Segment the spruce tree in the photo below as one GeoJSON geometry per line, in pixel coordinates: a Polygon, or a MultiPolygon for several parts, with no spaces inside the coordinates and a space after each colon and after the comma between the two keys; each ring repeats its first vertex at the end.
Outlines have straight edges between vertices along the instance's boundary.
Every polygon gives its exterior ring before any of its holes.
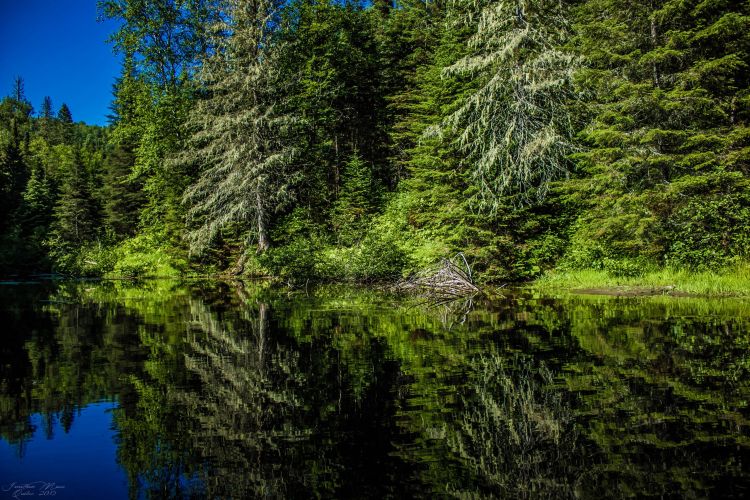
{"type": "Polygon", "coordinates": [[[10,226],[12,217],[19,206],[22,199],[22,193],[25,188],[28,175],[26,165],[17,139],[13,139],[8,142],[0,153],[0,229],[5,230],[10,226]]]}
{"type": "Polygon", "coordinates": [[[80,149],[74,148],[69,159],[54,212],[54,218],[52,226],[52,236],[53,244],[60,245],[64,248],[78,247],[93,239],[97,232],[98,226],[98,213],[95,200],[92,194],[90,176],[83,159],[80,149]]]}
{"type": "Polygon", "coordinates": [[[68,125],[73,124],[72,114],[67,104],[63,103],[60,108],[57,115],[58,120],[62,123],[68,125]]]}
{"type": "Polygon", "coordinates": [[[144,192],[142,183],[132,177],[132,170],[135,159],[135,154],[132,148],[127,145],[116,145],[110,156],[106,159],[102,193],[104,201],[103,207],[104,211],[104,223],[117,239],[135,235],[138,225],[140,212],[146,202],[146,196],[144,192]]]}
{"type": "Polygon", "coordinates": [[[278,51],[272,40],[268,20],[277,15],[281,4],[274,1],[259,1],[234,0],[227,3],[227,11],[218,30],[218,37],[229,34],[227,39],[217,38],[217,52],[204,63],[201,76],[206,85],[205,98],[198,101],[189,118],[189,127],[193,132],[186,150],[174,160],[173,165],[195,165],[201,172],[197,181],[186,190],[184,200],[188,207],[190,230],[188,240],[193,251],[200,252],[207,248],[222,229],[236,223],[247,231],[247,240],[256,239],[258,252],[263,252],[270,247],[269,233],[270,217],[290,200],[294,176],[295,149],[290,145],[295,119],[285,108],[279,89],[284,83],[279,79],[278,51]]]}
{"type": "Polygon", "coordinates": [[[48,142],[52,142],[54,139],[54,132],[53,130],[55,118],[51,99],[49,96],[45,96],[43,100],[39,115],[39,130],[42,137],[48,142]]]}
{"type": "Polygon", "coordinates": [[[458,145],[467,156],[470,178],[476,189],[474,200],[479,208],[494,214],[503,204],[502,197],[511,195],[516,205],[544,199],[551,181],[565,175],[568,170],[566,155],[572,151],[572,128],[568,108],[573,92],[572,81],[578,58],[562,48],[569,36],[567,5],[559,0],[518,1],[501,1],[488,3],[480,12],[476,33],[469,41],[471,53],[444,70],[446,75],[466,75],[480,79],[480,87],[444,122],[444,127],[458,131],[458,145]]]}
{"type": "Polygon", "coordinates": [[[75,135],[74,124],[72,114],[67,104],[63,103],[60,108],[57,114],[57,133],[56,142],[62,144],[72,145],[74,141],[75,135]]]}
{"type": "Polygon", "coordinates": [[[52,103],[51,97],[45,96],[43,100],[42,105],[40,111],[39,117],[43,119],[50,119],[54,118],[52,103]]]}
{"type": "Polygon", "coordinates": [[[302,201],[316,208],[318,214],[327,213],[341,188],[343,168],[356,149],[364,160],[373,163],[377,176],[386,181],[388,174],[382,160],[385,155],[382,149],[386,141],[385,133],[379,122],[379,111],[384,105],[380,91],[377,49],[371,23],[362,10],[351,4],[341,5],[329,0],[296,0],[286,5],[280,37],[283,41],[281,61],[289,83],[290,104],[303,120],[304,134],[300,136],[299,146],[305,159],[307,181],[302,187],[302,201]]]}
{"type": "Polygon", "coordinates": [[[746,178],[750,170],[748,119],[750,40],[750,7],[742,2],[679,1],[635,3],[618,0],[588,0],[577,10],[575,46],[587,60],[587,69],[579,75],[583,91],[592,97],[590,122],[580,135],[585,147],[577,156],[580,179],[567,187],[584,208],[575,240],[582,265],[592,266],[605,259],[645,259],[653,262],[700,267],[724,265],[728,259],[750,255],[750,236],[746,225],[734,216],[747,211],[746,178]]]}
{"type": "Polygon", "coordinates": [[[40,166],[36,166],[32,171],[28,182],[22,196],[22,204],[20,209],[19,220],[23,232],[28,235],[32,235],[39,232],[38,229],[46,231],[52,219],[52,213],[54,208],[55,196],[55,190],[52,181],[40,166]]]}
{"type": "Polygon", "coordinates": [[[372,169],[362,159],[356,150],[344,169],[342,187],[332,212],[331,221],[333,229],[338,238],[340,244],[347,246],[354,244],[365,235],[369,216],[377,200],[377,194],[373,180],[372,169]]]}

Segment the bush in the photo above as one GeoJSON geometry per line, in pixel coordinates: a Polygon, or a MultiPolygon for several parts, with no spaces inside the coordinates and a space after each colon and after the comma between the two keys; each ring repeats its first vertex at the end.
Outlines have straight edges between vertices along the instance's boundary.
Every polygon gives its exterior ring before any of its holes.
{"type": "Polygon", "coordinates": [[[370,233],[363,240],[355,256],[351,270],[351,278],[358,281],[379,281],[396,279],[400,277],[407,262],[406,256],[393,239],[370,233]]]}
{"type": "Polygon", "coordinates": [[[648,266],[635,260],[625,259],[604,259],[603,264],[603,269],[611,276],[617,278],[632,278],[642,276],[645,272],[648,266]]]}
{"type": "Polygon", "coordinates": [[[106,275],[110,277],[138,278],[143,277],[176,277],[185,273],[188,268],[187,260],[176,252],[161,245],[157,237],[149,234],[142,234],[133,238],[123,241],[113,249],[115,260],[111,271],[106,275]]]}
{"type": "Polygon", "coordinates": [[[400,278],[408,262],[406,255],[392,239],[368,233],[359,245],[344,248],[330,247],[320,252],[320,257],[317,263],[316,272],[317,277],[325,279],[364,282],[386,281],[400,278]]]}
{"type": "Polygon", "coordinates": [[[270,271],[273,275],[283,279],[290,284],[299,284],[316,277],[316,265],[321,248],[313,238],[303,237],[298,237],[291,240],[288,244],[277,247],[273,247],[258,257],[259,263],[270,271]]]}
{"type": "Polygon", "coordinates": [[[750,254],[750,201],[746,195],[735,194],[726,196],[694,199],[675,212],[667,225],[670,244],[666,257],[667,264],[675,268],[686,268],[690,270],[715,270],[735,263],[750,254]]]}
{"type": "Polygon", "coordinates": [[[102,277],[113,270],[116,260],[116,256],[112,248],[99,240],[77,248],[64,244],[57,240],[51,240],[46,243],[49,249],[49,255],[53,262],[53,271],[60,274],[81,277],[102,277]]]}

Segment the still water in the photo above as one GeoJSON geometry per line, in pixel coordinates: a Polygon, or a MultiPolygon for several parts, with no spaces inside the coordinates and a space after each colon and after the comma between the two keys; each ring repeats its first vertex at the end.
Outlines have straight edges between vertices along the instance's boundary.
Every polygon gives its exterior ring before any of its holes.
{"type": "Polygon", "coordinates": [[[436,307],[365,289],[325,288],[292,293],[265,283],[153,282],[4,283],[0,289],[0,498],[45,496],[61,498],[309,498],[620,498],[624,497],[739,498],[750,495],[750,302],[726,299],[547,296],[519,290],[496,300],[436,307]]]}

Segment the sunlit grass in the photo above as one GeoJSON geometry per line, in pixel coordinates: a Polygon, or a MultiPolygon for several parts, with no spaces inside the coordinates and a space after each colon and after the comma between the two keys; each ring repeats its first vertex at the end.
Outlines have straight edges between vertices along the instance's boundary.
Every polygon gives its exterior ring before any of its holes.
{"type": "Polygon", "coordinates": [[[616,277],[605,271],[598,270],[556,271],[549,272],[535,281],[531,286],[540,289],[604,289],[617,287],[618,290],[652,289],[669,293],[679,292],[700,295],[750,297],[750,263],[742,263],[717,272],[705,271],[700,272],[666,268],[646,272],[638,277],[616,277]]]}

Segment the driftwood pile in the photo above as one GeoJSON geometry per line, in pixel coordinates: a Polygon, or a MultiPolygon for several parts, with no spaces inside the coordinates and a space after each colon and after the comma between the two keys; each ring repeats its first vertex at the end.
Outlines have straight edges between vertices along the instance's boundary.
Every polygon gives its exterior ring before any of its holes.
{"type": "Polygon", "coordinates": [[[470,297],[478,294],[482,291],[474,283],[471,268],[462,252],[450,259],[444,258],[436,265],[422,272],[402,280],[396,284],[395,290],[414,293],[426,298],[434,302],[445,302],[470,297]]]}

